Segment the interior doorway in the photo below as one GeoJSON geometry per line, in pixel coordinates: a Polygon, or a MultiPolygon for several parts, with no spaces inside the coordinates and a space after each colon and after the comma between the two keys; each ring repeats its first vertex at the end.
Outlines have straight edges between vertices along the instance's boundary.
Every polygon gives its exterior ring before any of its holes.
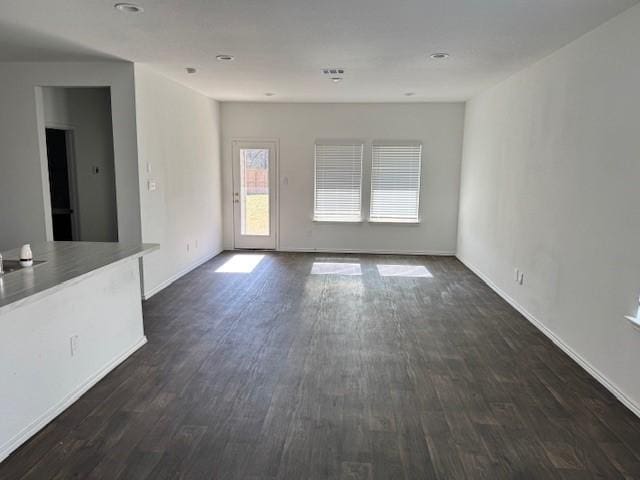
{"type": "Polygon", "coordinates": [[[48,175],[49,184],[42,187],[49,189],[45,194],[50,200],[52,230],[47,236],[56,241],[118,242],[118,229],[115,164],[111,103],[111,92],[109,87],[42,87],[48,175]]]}
{"type": "Polygon", "coordinates": [[[54,128],[46,128],[46,139],[50,194],[52,218],[53,237],[54,241],[71,241],[79,239],[76,208],[77,200],[77,189],[73,159],[73,130],[66,130],[54,128]]]}

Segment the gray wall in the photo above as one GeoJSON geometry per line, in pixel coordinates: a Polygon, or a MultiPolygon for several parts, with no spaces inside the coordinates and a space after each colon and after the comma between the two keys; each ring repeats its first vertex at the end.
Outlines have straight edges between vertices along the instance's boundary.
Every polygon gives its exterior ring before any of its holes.
{"type": "Polygon", "coordinates": [[[140,171],[139,170],[142,219],[142,237],[145,242],[160,243],[161,250],[143,258],[144,296],[148,297],[191,269],[220,252],[222,248],[219,107],[217,102],[163,77],[140,65],[135,65],[136,104],[140,171]],[[148,181],[155,182],[157,189],[149,192],[148,181]]]}
{"type": "Polygon", "coordinates": [[[120,242],[139,242],[141,237],[136,134],[133,64],[123,62],[87,63],[61,63],[0,63],[0,77],[2,81],[0,92],[0,142],[2,146],[0,153],[0,250],[10,249],[27,242],[36,243],[52,238],[50,207],[46,161],[45,126],[42,86],[106,86],[111,88],[112,101],[114,157],[117,189],[118,235],[120,242]]]}
{"type": "Polygon", "coordinates": [[[458,255],[640,415],[640,331],[623,317],[637,312],[640,289],[640,256],[637,249],[640,236],[640,139],[639,124],[640,100],[640,5],[628,11],[538,63],[470,101],[467,106],[461,192],[458,255]],[[514,282],[514,268],[524,271],[524,285],[514,282]]]}
{"type": "Polygon", "coordinates": [[[78,200],[76,207],[79,226],[79,241],[118,241],[115,178],[111,107],[111,96],[108,88],[76,88],[44,87],[43,91],[44,109],[46,127],[73,129],[75,174],[78,200]],[[98,167],[99,172],[95,173],[92,167],[98,167]]]}
{"type": "Polygon", "coordinates": [[[464,103],[402,104],[322,104],[222,103],[222,116],[224,167],[223,195],[225,247],[230,248],[233,244],[232,168],[231,145],[233,139],[246,138],[279,139],[279,192],[280,196],[279,227],[279,249],[284,250],[315,250],[426,253],[455,253],[456,241],[459,181],[464,117],[464,103]],[[372,140],[420,140],[423,144],[422,188],[420,204],[422,221],[420,225],[382,224],[367,223],[345,224],[313,222],[314,143],[318,139],[357,139],[365,141],[363,181],[363,213],[368,213],[370,188],[369,183],[370,148],[372,140]]]}

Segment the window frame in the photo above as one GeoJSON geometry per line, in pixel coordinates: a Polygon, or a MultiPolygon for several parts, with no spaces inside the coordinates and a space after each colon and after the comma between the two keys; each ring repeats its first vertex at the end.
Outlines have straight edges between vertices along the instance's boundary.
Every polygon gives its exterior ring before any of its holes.
{"type": "Polygon", "coordinates": [[[411,225],[418,225],[422,222],[421,213],[422,175],[423,173],[423,145],[421,141],[401,140],[374,140],[371,144],[371,160],[369,176],[370,189],[369,200],[369,209],[367,221],[373,223],[411,225]],[[374,181],[374,158],[376,146],[382,146],[419,147],[418,181],[417,190],[416,215],[415,219],[411,218],[376,217],[372,216],[374,181]]]}
{"type": "Polygon", "coordinates": [[[313,173],[314,177],[313,190],[313,204],[312,221],[325,224],[336,223],[340,224],[357,223],[362,223],[366,220],[363,214],[363,188],[364,166],[365,142],[361,140],[354,140],[342,139],[340,140],[316,140],[314,143],[314,149],[313,153],[314,165],[313,173]],[[359,216],[351,218],[349,217],[339,218],[324,218],[316,215],[317,207],[317,185],[318,187],[317,150],[317,146],[354,147],[360,147],[360,167],[359,190],[359,216]]]}

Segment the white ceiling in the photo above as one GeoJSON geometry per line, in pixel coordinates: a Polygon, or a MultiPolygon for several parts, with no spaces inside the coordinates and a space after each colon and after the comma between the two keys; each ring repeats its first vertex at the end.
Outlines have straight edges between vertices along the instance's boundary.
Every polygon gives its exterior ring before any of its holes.
{"type": "Polygon", "coordinates": [[[0,0],[0,61],[84,60],[117,58],[149,64],[155,71],[220,100],[301,101],[402,101],[463,100],[555,50],[635,4],[640,0],[138,0],[145,13],[125,14],[112,8],[116,0],[0,0]],[[345,67],[345,81],[335,84],[321,75],[321,67],[345,67]],[[447,51],[452,57],[441,62],[428,59],[429,53],[447,51]],[[225,63],[214,60],[217,53],[234,54],[237,60],[225,63]],[[197,75],[187,75],[183,69],[189,65],[198,68],[197,75]],[[277,96],[266,98],[264,92],[275,92],[277,96]],[[406,97],[405,92],[415,92],[416,96],[406,97]]]}

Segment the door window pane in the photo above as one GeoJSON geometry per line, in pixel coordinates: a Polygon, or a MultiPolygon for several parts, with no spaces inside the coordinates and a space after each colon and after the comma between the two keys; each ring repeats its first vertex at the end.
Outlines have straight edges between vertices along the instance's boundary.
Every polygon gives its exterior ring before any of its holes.
{"type": "Polygon", "coordinates": [[[269,149],[240,149],[241,183],[240,201],[241,205],[241,235],[270,236],[269,165],[269,149]]]}

